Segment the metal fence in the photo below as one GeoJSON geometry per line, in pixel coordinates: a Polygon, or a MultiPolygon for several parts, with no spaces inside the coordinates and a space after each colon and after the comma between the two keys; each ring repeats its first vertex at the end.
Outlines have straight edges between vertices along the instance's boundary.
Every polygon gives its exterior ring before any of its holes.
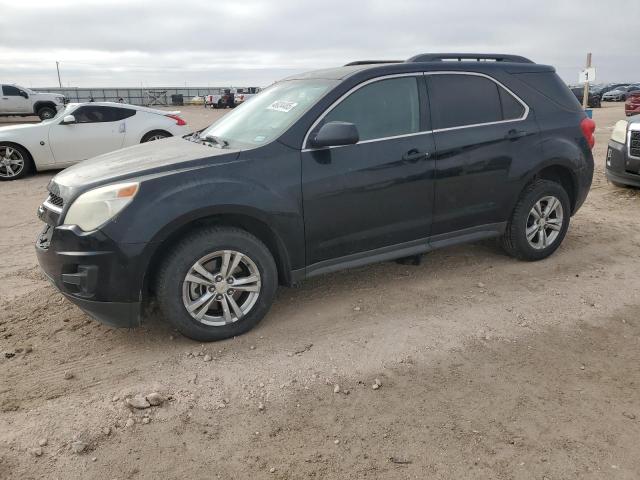
{"type": "MultiPolygon", "coordinates": [[[[33,88],[34,91],[56,93],[63,94],[71,102],[88,102],[93,98],[94,101],[110,101],[117,102],[121,97],[125,103],[137,105],[148,105],[153,104],[158,105],[165,101],[170,105],[172,95],[182,95],[186,104],[191,98],[219,94],[232,87],[186,87],[182,88],[170,87],[126,88],[65,88],[54,87],[50,88],[33,88]],[[159,97],[160,102],[153,102],[154,97],[159,97]],[[159,94],[156,92],[167,92],[164,94],[159,94]]],[[[239,87],[232,88],[239,89],[239,87]]]]}

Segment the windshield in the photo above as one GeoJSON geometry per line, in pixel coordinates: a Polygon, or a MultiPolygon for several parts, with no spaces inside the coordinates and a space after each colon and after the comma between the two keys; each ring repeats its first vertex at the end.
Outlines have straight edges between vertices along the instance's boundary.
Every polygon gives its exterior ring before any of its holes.
{"type": "Polygon", "coordinates": [[[216,142],[238,148],[259,146],[268,143],[278,137],[297,120],[331,88],[339,82],[323,79],[293,80],[276,83],[248,100],[220,119],[200,134],[200,138],[204,139],[208,136],[214,138],[216,142]]]}

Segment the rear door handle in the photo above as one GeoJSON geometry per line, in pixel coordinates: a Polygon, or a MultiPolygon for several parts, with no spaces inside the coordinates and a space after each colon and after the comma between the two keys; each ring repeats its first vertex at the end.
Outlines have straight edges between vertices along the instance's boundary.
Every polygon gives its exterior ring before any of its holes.
{"type": "Polygon", "coordinates": [[[417,149],[411,149],[403,155],[402,159],[405,161],[415,162],[416,161],[429,158],[429,153],[420,151],[417,149]]]}
{"type": "Polygon", "coordinates": [[[509,130],[505,137],[506,138],[510,140],[514,140],[525,136],[529,133],[527,131],[521,130],[511,129],[513,130],[509,130]]]}

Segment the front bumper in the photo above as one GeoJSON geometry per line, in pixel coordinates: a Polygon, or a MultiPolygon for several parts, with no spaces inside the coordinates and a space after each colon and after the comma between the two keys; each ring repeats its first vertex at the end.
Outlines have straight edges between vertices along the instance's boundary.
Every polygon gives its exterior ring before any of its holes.
{"type": "MultiPolygon", "coordinates": [[[[74,226],[54,226],[48,221],[36,242],[36,252],[39,264],[46,275],[56,288],[68,299],[101,323],[115,327],[134,327],[140,324],[140,317],[143,279],[137,268],[144,244],[119,245],[99,230],[92,232],[84,232],[74,226]]],[[[51,219],[42,207],[38,213],[43,220],[51,219]]]]}
{"type": "Polygon", "coordinates": [[[640,187],[640,158],[636,159],[628,155],[628,146],[614,141],[609,141],[606,157],[606,175],[609,180],[618,183],[636,187],[640,187]]]}

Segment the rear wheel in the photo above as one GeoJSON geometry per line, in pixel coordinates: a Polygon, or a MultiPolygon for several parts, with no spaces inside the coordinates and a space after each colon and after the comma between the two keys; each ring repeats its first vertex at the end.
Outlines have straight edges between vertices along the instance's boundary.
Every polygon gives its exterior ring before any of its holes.
{"type": "Polygon", "coordinates": [[[42,107],[38,109],[37,113],[40,119],[43,120],[47,120],[52,118],[56,115],[56,111],[54,108],[50,107],[42,107]]]}
{"type": "Polygon", "coordinates": [[[32,170],[32,159],[28,152],[23,148],[19,146],[11,144],[4,144],[0,143],[0,180],[16,180],[27,176],[32,170]]]}
{"type": "Polygon", "coordinates": [[[534,261],[543,259],[549,256],[559,247],[565,236],[570,222],[570,203],[568,195],[560,184],[549,180],[537,180],[525,189],[515,208],[502,239],[503,248],[511,255],[522,260],[534,261]]]}
{"type": "Polygon", "coordinates": [[[234,228],[214,227],[199,231],[181,241],[166,259],[158,275],[157,288],[157,297],[162,313],[173,326],[184,335],[197,341],[215,341],[239,335],[253,328],[267,313],[274,299],[277,287],[277,270],[273,257],[265,245],[257,238],[245,231],[234,228]]]}
{"type": "Polygon", "coordinates": [[[159,140],[173,136],[171,134],[165,131],[158,130],[156,131],[152,131],[145,134],[141,140],[141,143],[145,143],[151,141],[159,140]]]}

